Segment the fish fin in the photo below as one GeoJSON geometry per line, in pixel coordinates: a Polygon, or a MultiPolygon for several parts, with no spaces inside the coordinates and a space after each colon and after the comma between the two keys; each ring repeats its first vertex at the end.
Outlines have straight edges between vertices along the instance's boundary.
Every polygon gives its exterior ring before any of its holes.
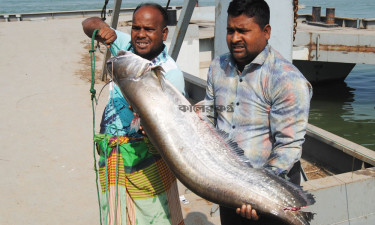
{"type": "Polygon", "coordinates": [[[234,153],[239,157],[238,159],[247,166],[251,168],[253,168],[250,161],[244,154],[244,150],[238,146],[238,145],[234,140],[230,138],[228,133],[222,130],[217,130],[217,133],[222,137],[225,142],[234,153]]]}
{"type": "Polygon", "coordinates": [[[149,67],[148,67],[143,70],[141,70],[136,74],[135,78],[129,78],[132,80],[137,80],[137,81],[142,79],[147,76],[148,72],[151,71],[151,68],[149,67]]]}
{"type": "Polygon", "coordinates": [[[297,190],[298,194],[298,196],[301,196],[303,201],[300,201],[300,205],[295,205],[299,207],[304,207],[312,205],[316,202],[314,195],[309,192],[305,190],[303,190],[303,187],[298,185],[296,185],[292,183],[288,182],[290,185],[294,185],[296,187],[295,190],[297,190]]]}
{"type": "Polygon", "coordinates": [[[163,74],[163,70],[164,71],[162,67],[160,66],[154,66],[156,67],[152,67],[152,71],[153,69],[158,79],[162,90],[164,91],[166,87],[166,86],[165,82],[166,84],[165,78],[163,74]]]}
{"type": "Polygon", "coordinates": [[[290,182],[288,182],[289,185],[293,185],[299,194],[299,196],[302,196],[304,201],[306,202],[302,203],[304,205],[297,205],[300,207],[305,207],[311,205],[312,205],[316,202],[315,199],[314,195],[307,191],[303,189],[303,187],[299,185],[294,184],[290,182]]]}
{"type": "Polygon", "coordinates": [[[295,196],[298,196],[298,199],[296,201],[294,206],[290,206],[290,207],[294,207],[301,208],[311,205],[312,205],[316,202],[315,199],[314,195],[309,192],[306,190],[304,190],[302,186],[298,185],[288,181],[288,180],[276,175],[273,171],[268,168],[264,168],[263,166],[262,170],[267,174],[267,176],[282,178],[281,181],[285,183],[284,184],[289,190],[293,190],[294,193],[295,191],[295,196]]]}

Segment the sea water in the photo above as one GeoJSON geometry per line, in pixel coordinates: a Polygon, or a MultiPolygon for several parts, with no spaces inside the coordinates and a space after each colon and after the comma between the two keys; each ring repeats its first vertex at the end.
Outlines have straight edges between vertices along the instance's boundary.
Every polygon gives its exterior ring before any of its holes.
{"type": "MultiPolygon", "coordinates": [[[[314,85],[314,95],[311,102],[311,107],[309,121],[310,123],[340,136],[371,149],[375,151],[375,65],[371,65],[357,64],[347,77],[343,83],[339,82],[326,84],[314,85]]],[[[321,6],[321,15],[325,16],[326,12],[326,8],[335,8],[335,16],[341,17],[360,18],[375,18],[375,0],[362,0],[358,1],[342,0],[299,0],[300,5],[299,14],[312,14],[312,6],[321,6]]]]}
{"type": "MultiPolygon", "coordinates": [[[[26,0],[0,0],[0,14],[21,13],[47,12],[54,11],[66,11],[81,10],[102,9],[106,0],[40,0],[36,1],[26,0]]],[[[122,0],[121,8],[132,8],[136,7],[139,3],[144,2],[153,2],[166,6],[169,0],[153,0],[149,1],[129,0],[122,0]]],[[[205,6],[214,5],[214,0],[199,0],[199,6],[205,6]]],[[[170,6],[183,5],[184,0],[170,0],[170,6]]],[[[112,9],[114,4],[114,0],[109,0],[108,2],[107,9],[112,9]]]]}

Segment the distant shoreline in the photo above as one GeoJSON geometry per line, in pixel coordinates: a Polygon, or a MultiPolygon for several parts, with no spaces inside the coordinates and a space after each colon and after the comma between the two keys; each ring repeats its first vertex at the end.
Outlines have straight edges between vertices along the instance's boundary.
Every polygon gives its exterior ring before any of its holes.
{"type": "MultiPolygon", "coordinates": [[[[94,9],[90,10],[86,10],[64,11],[46,12],[24,13],[18,13],[0,14],[0,22],[26,21],[29,21],[45,19],[55,19],[64,18],[71,17],[69,18],[76,17],[83,17],[100,16],[102,11],[101,9],[94,9]]],[[[122,14],[126,14],[131,13],[133,12],[135,8],[121,8],[120,11],[120,17],[121,15],[122,14]]],[[[106,12],[106,16],[110,17],[113,13],[113,9],[107,9],[106,12]]],[[[183,7],[181,6],[173,6],[172,9],[180,9],[183,7]]]]}
{"type": "MultiPolygon", "coordinates": [[[[81,17],[85,18],[86,17],[97,16],[101,16],[102,9],[89,9],[87,10],[82,10],[60,11],[43,12],[23,13],[6,13],[0,14],[0,22],[28,21],[39,20],[53,19],[81,17]]],[[[121,8],[120,11],[120,16],[122,16],[121,14],[127,14],[133,12],[135,8],[121,8]]],[[[336,16],[336,18],[354,19],[371,20],[375,20],[372,18],[362,18],[340,17],[336,16]]],[[[113,13],[113,9],[106,9],[106,16],[110,17],[113,13]]],[[[179,6],[171,6],[170,8],[179,10],[183,8],[180,4],[179,6]]],[[[307,16],[312,14],[299,13],[299,16],[307,16]]],[[[215,7],[213,6],[198,6],[201,7],[215,7]]]]}
{"type": "MultiPolygon", "coordinates": [[[[87,10],[65,11],[46,12],[24,13],[16,13],[4,14],[0,14],[0,20],[1,22],[24,21],[29,21],[45,19],[55,19],[64,18],[83,17],[100,16],[102,11],[101,9],[94,9],[92,10],[87,10]]],[[[120,15],[126,13],[132,13],[134,9],[135,8],[123,8],[121,9],[120,10],[120,15]]],[[[106,12],[106,16],[110,17],[112,15],[113,11],[112,9],[107,9],[106,12]]]]}

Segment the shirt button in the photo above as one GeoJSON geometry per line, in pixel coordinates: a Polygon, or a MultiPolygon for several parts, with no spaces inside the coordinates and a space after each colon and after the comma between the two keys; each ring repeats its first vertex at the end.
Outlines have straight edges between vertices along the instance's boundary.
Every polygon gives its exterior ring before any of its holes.
{"type": "Polygon", "coordinates": [[[240,81],[241,82],[244,80],[241,78],[240,81]]]}
{"type": "Polygon", "coordinates": [[[238,102],[236,104],[238,107],[240,103],[238,102]]]}
{"type": "Polygon", "coordinates": [[[232,128],[235,129],[235,126],[233,124],[232,128]]]}

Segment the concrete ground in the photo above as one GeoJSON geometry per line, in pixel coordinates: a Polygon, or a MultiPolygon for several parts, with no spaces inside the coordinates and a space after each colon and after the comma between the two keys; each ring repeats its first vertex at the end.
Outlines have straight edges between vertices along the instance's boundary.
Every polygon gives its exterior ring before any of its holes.
{"type": "MultiPolygon", "coordinates": [[[[82,33],[81,22],[84,18],[70,18],[68,19],[42,20],[0,23],[0,38],[1,42],[0,69],[1,73],[0,88],[0,127],[0,142],[2,146],[0,152],[0,190],[2,194],[0,208],[0,224],[20,225],[25,224],[72,224],[76,225],[99,224],[99,214],[95,181],[94,162],[92,147],[93,128],[89,81],[81,77],[87,77],[90,70],[88,46],[90,39],[82,33]]],[[[180,185],[181,192],[190,203],[182,205],[187,224],[219,224],[219,216],[211,217],[209,214],[212,204],[197,197],[180,185]]],[[[96,130],[98,130],[101,114],[107,98],[105,90],[99,101],[96,118],[96,130]]],[[[105,83],[99,83],[95,87],[98,93],[105,83]]],[[[97,69],[101,68],[101,60],[97,61],[97,69]]]]}

